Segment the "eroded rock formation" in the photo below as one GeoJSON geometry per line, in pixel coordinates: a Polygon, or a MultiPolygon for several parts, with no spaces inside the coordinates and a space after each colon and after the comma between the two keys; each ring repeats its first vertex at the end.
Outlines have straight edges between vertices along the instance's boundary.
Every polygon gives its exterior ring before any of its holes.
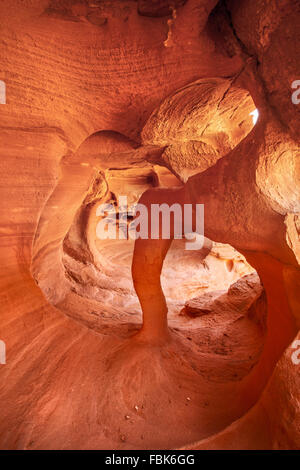
{"type": "Polygon", "coordinates": [[[0,364],[0,448],[7,449],[110,449],[169,448],[206,449],[300,449],[299,365],[291,360],[300,325],[299,214],[300,197],[299,144],[300,107],[291,102],[292,82],[300,78],[300,9],[298,0],[276,2],[236,0],[134,1],[43,0],[17,1],[0,3],[2,72],[0,78],[6,85],[6,104],[1,104],[1,298],[0,339],[6,344],[6,364],[0,364]],[[184,240],[100,240],[97,236],[98,206],[105,203],[116,207],[118,225],[122,216],[116,200],[126,194],[129,204],[198,203],[205,206],[205,243],[200,251],[184,251],[184,240]],[[255,109],[260,113],[257,123],[252,119],[255,109]]]}

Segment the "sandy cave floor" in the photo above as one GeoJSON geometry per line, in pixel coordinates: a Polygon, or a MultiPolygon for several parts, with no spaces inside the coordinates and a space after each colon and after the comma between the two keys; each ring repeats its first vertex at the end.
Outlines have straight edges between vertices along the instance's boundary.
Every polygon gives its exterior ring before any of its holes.
{"type": "Polygon", "coordinates": [[[10,423],[6,438],[9,443],[14,441],[17,448],[34,449],[60,448],[69,449],[150,449],[176,448],[211,435],[221,430],[240,415],[239,391],[240,381],[251,369],[258,359],[264,338],[259,327],[247,317],[235,312],[224,311],[224,315],[212,314],[189,320],[181,319],[181,328],[172,329],[171,342],[161,345],[151,345],[142,341],[135,335],[124,338],[124,332],[120,330],[120,338],[115,327],[113,335],[97,333],[59,314],[57,323],[43,333],[20,354],[11,365],[13,380],[6,378],[5,395],[9,404],[9,396],[20,396],[16,403],[7,406],[2,417],[10,423]]]}

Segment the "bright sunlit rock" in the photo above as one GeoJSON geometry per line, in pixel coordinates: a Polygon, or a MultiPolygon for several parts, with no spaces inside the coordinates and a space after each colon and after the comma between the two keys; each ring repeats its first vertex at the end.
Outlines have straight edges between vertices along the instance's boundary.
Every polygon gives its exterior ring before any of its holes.
{"type": "Polygon", "coordinates": [[[256,109],[249,114],[252,116],[253,124],[255,125],[257,122],[259,116],[259,112],[258,109],[256,109]]]}

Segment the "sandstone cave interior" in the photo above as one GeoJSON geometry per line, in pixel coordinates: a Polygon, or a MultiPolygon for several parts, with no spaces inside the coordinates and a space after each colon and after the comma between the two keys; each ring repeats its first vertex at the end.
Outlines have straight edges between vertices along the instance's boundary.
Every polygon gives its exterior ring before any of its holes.
{"type": "MultiPolygon", "coordinates": [[[[1,0],[0,5],[1,43],[1,118],[0,161],[1,195],[0,436],[0,449],[64,449],[300,450],[300,241],[300,91],[300,8],[299,0],[1,0]],[[126,195],[129,208],[137,204],[204,204],[204,243],[200,250],[186,250],[186,239],[132,239],[128,237],[100,239],[97,234],[100,206],[114,207],[113,225],[119,227],[125,213],[117,201],[126,195]]],[[[127,227],[134,216],[126,208],[127,227]]]]}

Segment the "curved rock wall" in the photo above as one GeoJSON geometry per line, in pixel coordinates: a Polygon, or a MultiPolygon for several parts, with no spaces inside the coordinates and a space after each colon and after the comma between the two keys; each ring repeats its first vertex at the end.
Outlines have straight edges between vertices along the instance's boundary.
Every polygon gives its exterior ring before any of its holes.
{"type": "Polygon", "coordinates": [[[0,79],[6,83],[6,104],[0,104],[1,256],[1,298],[0,339],[6,343],[6,364],[0,364],[0,447],[4,449],[78,448],[131,449],[147,448],[232,449],[299,449],[299,373],[293,341],[299,336],[300,309],[299,292],[299,141],[300,107],[291,102],[291,83],[299,78],[299,2],[292,0],[282,2],[194,0],[150,3],[130,1],[19,0],[0,2],[2,69],[0,79]],[[134,247],[132,281],[129,274],[132,247],[120,242],[114,248],[96,240],[97,206],[126,191],[132,201],[153,202],[204,202],[206,244],[201,252],[186,257],[175,243],[167,256],[171,241],[138,241],[134,247]],[[258,108],[260,117],[255,127],[250,113],[258,108]],[[188,315],[191,302],[194,315],[188,315]]]}

